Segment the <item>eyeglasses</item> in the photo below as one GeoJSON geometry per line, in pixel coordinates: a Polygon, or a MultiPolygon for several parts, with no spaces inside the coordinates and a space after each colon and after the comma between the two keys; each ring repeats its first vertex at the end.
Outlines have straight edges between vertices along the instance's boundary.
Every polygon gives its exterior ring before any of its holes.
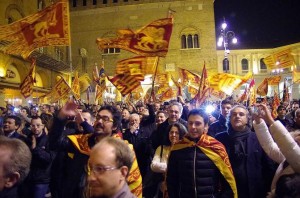
{"type": "Polygon", "coordinates": [[[98,175],[102,174],[107,171],[111,171],[114,170],[121,168],[120,167],[116,167],[104,166],[100,166],[94,165],[96,166],[91,166],[87,165],[85,168],[85,170],[87,174],[87,175],[91,175],[91,171],[92,172],[96,175],[98,175]]]}
{"type": "Polygon", "coordinates": [[[31,125],[30,124],[31,128],[36,128],[34,127],[39,128],[43,126],[44,125],[40,125],[39,124],[35,125],[31,125]]]}
{"type": "Polygon", "coordinates": [[[108,117],[109,116],[105,116],[97,115],[96,118],[96,120],[103,120],[105,122],[113,122],[114,120],[113,119],[108,117]]]}

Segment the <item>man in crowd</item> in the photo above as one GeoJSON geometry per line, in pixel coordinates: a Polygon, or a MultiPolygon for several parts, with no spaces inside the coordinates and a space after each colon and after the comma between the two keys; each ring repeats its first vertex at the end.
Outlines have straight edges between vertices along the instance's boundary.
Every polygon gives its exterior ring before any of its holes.
{"type": "Polygon", "coordinates": [[[249,113],[245,106],[241,105],[235,105],[231,110],[229,115],[228,126],[228,130],[217,135],[216,134],[216,139],[220,141],[226,148],[236,181],[238,192],[238,196],[241,198],[265,198],[270,187],[273,176],[275,172],[275,168],[274,164],[267,156],[260,145],[257,138],[255,133],[251,131],[251,121],[249,113]]]}
{"type": "MultiPolygon", "coordinates": [[[[67,152],[71,152],[71,161],[66,168],[65,176],[61,178],[64,188],[58,189],[63,191],[61,197],[80,197],[84,186],[84,168],[87,163],[91,148],[98,142],[105,137],[110,137],[121,138],[122,134],[120,132],[121,118],[121,114],[115,107],[108,105],[102,106],[99,110],[96,117],[93,128],[93,132],[86,134],[69,135],[66,139],[62,133],[64,125],[59,123],[64,123],[68,117],[74,117],[76,114],[76,110],[77,106],[74,102],[70,101],[58,112],[58,120],[56,120],[53,129],[50,134],[53,149],[60,147],[59,144],[64,144],[63,148],[67,152]],[[61,140],[63,137],[63,143],[57,142],[57,140],[61,140]]],[[[139,197],[142,197],[142,180],[136,159],[129,173],[128,181],[131,191],[139,197]]]]}
{"type": "Polygon", "coordinates": [[[286,119],[286,116],[287,112],[285,106],[281,105],[279,105],[277,109],[277,113],[278,115],[275,119],[275,120],[279,120],[283,125],[287,127],[293,123],[289,123],[289,120],[286,119]]]}
{"type": "Polygon", "coordinates": [[[15,198],[19,197],[18,194],[18,188],[20,184],[24,181],[29,172],[31,160],[31,153],[27,145],[23,142],[17,139],[8,138],[4,136],[0,136],[0,198],[15,198]]]}
{"type": "Polygon", "coordinates": [[[134,154],[126,143],[120,139],[109,137],[105,138],[95,145],[91,151],[87,166],[88,182],[88,197],[99,198],[103,197],[110,198],[135,198],[135,196],[131,193],[127,183],[127,179],[134,160],[134,154]]]}
{"type": "Polygon", "coordinates": [[[228,113],[229,115],[230,109],[231,109],[233,105],[233,101],[230,99],[224,99],[221,103],[221,114],[219,116],[218,120],[210,125],[208,131],[208,135],[215,137],[217,133],[224,132],[222,131],[227,131],[226,120],[228,113]]]}
{"type": "Polygon", "coordinates": [[[233,197],[237,198],[236,186],[235,181],[225,148],[221,143],[206,134],[208,126],[208,117],[204,111],[198,109],[190,110],[188,117],[188,134],[179,143],[174,145],[169,156],[169,160],[167,170],[167,184],[168,194],[170,198],[187,197],[233,197]]]}
{"type": "Polygon", "coordinates": [[[187,122],[184,120],[180,118],[183,110],[182,104],[178,102],[173,102],[169,105],[168,110],[168,119],[167,119],[162,123],[158,125],[157,130],[154,131],[151,136],[152,144],[153,149],[156,150],[157,147],[161,145],[166,145],[168,141],[168,132],[167,130],[168,126],[174,123],[178,122],[182,124],[186,127],[187,127],[187,122]]]}

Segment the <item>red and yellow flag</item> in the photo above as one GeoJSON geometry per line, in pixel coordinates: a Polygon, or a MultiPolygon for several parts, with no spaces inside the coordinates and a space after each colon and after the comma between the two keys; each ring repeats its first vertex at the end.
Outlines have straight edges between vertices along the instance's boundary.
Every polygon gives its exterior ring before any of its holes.
{"type": "Polygon", "coordinates": [[[109,80],[120,92],[122,95],[123,96],[127,95],[128,94],[133,90],[139,86],[141,85],[140,81],[139,81],[133,76],[126,74],[119,74],[110,79],[109,80]]]}
{"type": "Polygon", "coordinates": [[[236,88],[237,88],[248,81],[252,76],[252,72],[251,74],[250,72],[244,76],[240,76],[226,73],[217,73],[208,77],[209,81],[210,87],[216,91],[221,91],[227,94],[227,95],[231,95],[236,88]]]}
{"type": "Polygon", "coordinates": [[[28,74],[25,78],[20,85],[20,88],[21,94],[25,97],[23,98],[27,98],[32,95],[33,91],[33,89],[35,81],[35,60],[33,60],[30,70],[28,74]]]}
{"type": "Polygon", "coordinates": [[[265,78],[259,86],[258,86],[257,90],[257,94],[261,96],[266,96],[268,92],[268,78],[265,78]]]}
{"type": "Polygon", "coordinates": [[[74,78],[71,89],[74,97],[75,97],[76,100],[80,100],[80,87],[79,82],[78,73],[76,70],[74,77],[74,78]]]}
{"type": "Polygon", "coordinates": [[[269,77],[268,80],[268,85],[278,85],[280,83],[281,77],[282,76],[271,76],[273,77],[269,77]]]}
{"type": "Polygon", "coordinates": [[[139,55],[146,56],[158,56],[165,57],[168,51],[169,41],[171,36],[173,24],[173,18],[165,18],[154,21],[146,26],[136,31],[130,30],[131,29],[120,30],[117,32],[118,36],[117,38],[99,38],[95,41],[100,49],[117,48],[123,49],[134,53],[139,55]]]}
{"type": "Polygon", "coordinates": [[[55,102],[63,98],[69,94],[71,90],[70,86],[68,84],[62,76],[56,83],[49,94],[47,95],[51,97],[51,101],[54,102],[55,102]]]}
{"type": "Polygon", "coordinates": [[[8,25],[0,26],[0,41],[5,44],[1,48],[5,53],[18,56],[22,56],[25,60],[29,56],[32,51],[37,48],[46,46],[63,45],[70,45],[70,37],[69,18],[69,14],[68,1],[64,0],[61,0],[56,3],[36,13],[26,17],[20,20],[8,25]]]}
{"type": "Polygon", "coordinates": [[[300,83],[300,72],[295,71],[294,69],[293,71],[292,77],[293,79],[293,83],[300,83]]]}
{"type": "Polygon", "coordinates": [[[286,84],[286,80],[284,81],[283,94],[282,101],[285,102],[289,102],[290,98],[289,100],[289,90],[286,84]]]}
{"type": "Polygon", "coordinates": [[[147,61],[147,57],[141,56],[139,57],[135,57],[118,61],[116,68],[116,74],[121,74],[128,73],[129,75],[134,76],[137,80],[142,81],[144,80],[144,77],[146,73],[147,61]]]}
{"type": "Polygon", "coordinates": [[[277,113],[277,109],[280,104],[280,100],[278,95],[276,91],[274,89],[274,93],[272,107],[272,113],[271,113],[273,118],[275,119],[278,115],[277,113]]]}
{"type": "Polygon", "coordinates": [[[271,69],[275,69],[288,68],[295,65],[295,63],[290,49],[288,49],[278,52],[272,54],[263,59],[264,63],[271,69]]]}
{"type": "Polygon", "coordinates": [[[206,98],[210,96],[210,91],[211,89],[209,85],[207,70],[206,69],[205,64],[204,64],[201,77],[200,83],[199,87],[198,92],[195,98],[196,102],[196,103],[199,107],[206,99],[206,98]]]}

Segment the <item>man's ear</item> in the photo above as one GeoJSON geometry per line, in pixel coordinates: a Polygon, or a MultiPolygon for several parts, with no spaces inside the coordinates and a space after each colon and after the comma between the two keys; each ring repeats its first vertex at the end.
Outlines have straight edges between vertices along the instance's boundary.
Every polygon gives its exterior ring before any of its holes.
{"type": "Polygon", "coordinates": [[[5,185],[4,183],[5,188],[10,188],[14,186],[20,179],[20,174],[17,172],[13,172],[15,173],[8,174],[10,175],[6,177],[5,180],[5,185]]]}
{"type": "Polygon", "coordinates": [[[127,176],[129,171],[127,166],[122,166],[120,169],[121,173],[124,178],[125,180],[127,176]]]}

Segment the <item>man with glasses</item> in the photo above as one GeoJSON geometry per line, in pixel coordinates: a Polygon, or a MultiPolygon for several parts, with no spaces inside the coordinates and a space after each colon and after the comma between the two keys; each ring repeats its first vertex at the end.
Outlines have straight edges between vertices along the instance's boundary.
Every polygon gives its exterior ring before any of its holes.
{"type": "MultiPolygon", "coordinates": [[[[69,164],[64,168],[65,172],[59,183],[65,187],[58,190],[63,192],[58,192],[59,196],[56,197],[73,197],[71,198],[81,197],[84,187],[84,167],[87,163],[91,148],[98,142],[105,137],[112,137],[121,139],[122,135],[120,131],[121,121],[121,114],[115,107],[108,105],[102,106],[99,110],[96,116],[96,119],[93,126],[93,132],[85,134],[68,135],[67,138],[62,133],[63,125],[61,129],[57,129],[58,125],[62,123],[69,117],[77,117],[78,112],[76,111],[77,105],[71,101],[66,104],[58,113],[58,119],[61,121],[56,123],[50,134],[52,145],[52,149],[60,149],[68,152],[69,164]],[[73,155],[69,155],[70,152],[73,155]]],[[[134,165],[131,169],[128,180],[131,191],[135,194],[141,197],[142,185],[141,186],[142,181],[136,159],[134,165]]]]}
{"type": "Polygon", "coordinates": [[[86,192],[88,197],[99,198],[103,197],[110,198],[135,198],[136,196],[131,193],[127,183],[127,178],[130,170],[134,161],[134,154],[126,143],[120,139],[108,137],[102,140],[94,146],[90,153],[90,155],[86,169],[88,177],[87,179],[88,183],[86,192]]]}
{"type": "Polygon", "coordinates": [[[31,120],[31,126],[30,124],[31,132],[28,137],[32,142],[31,146],[32,160],[29,174],[27,178],[22,187],[22,197],[34,198],[38,198],[45,197],[49,189],[50,177],[50,171],[52,163],[55,153],[50,151],[48,141],[48,136],[45,132],[45,127],[40,117],[34,116],[31,120]]]}

